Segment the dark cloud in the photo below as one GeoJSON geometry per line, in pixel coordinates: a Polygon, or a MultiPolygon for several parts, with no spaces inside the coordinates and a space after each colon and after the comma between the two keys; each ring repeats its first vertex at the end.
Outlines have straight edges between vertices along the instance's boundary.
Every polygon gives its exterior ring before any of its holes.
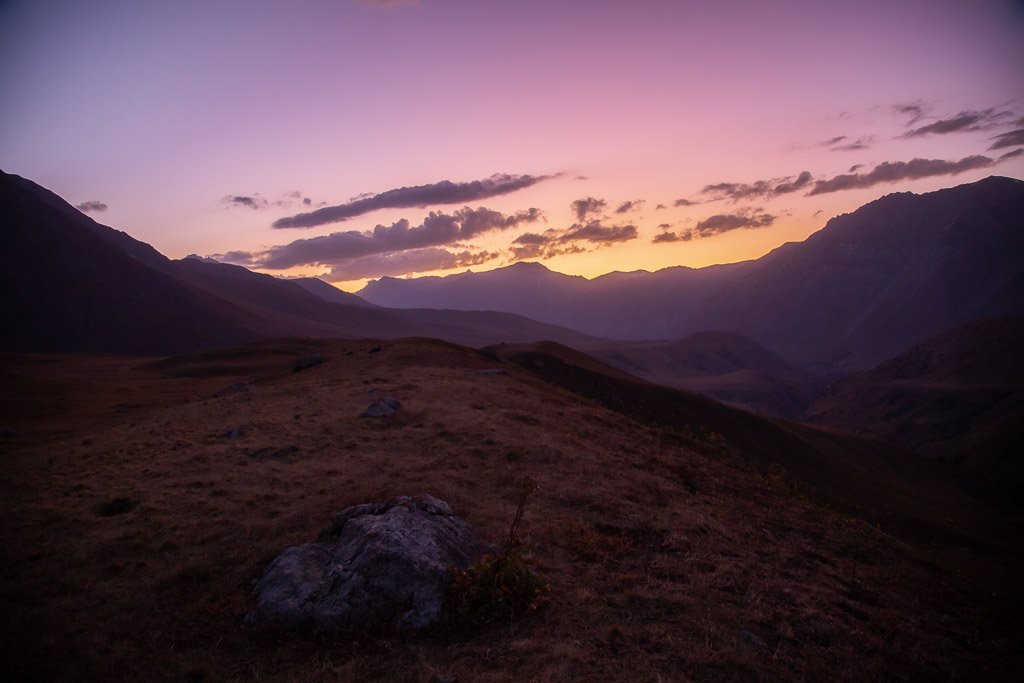
{"type": "Polygon", "coordinates": [[[109,209],[108,205],[103,202],[95,200],[89,200],[76,205],[75,208],[84,213],[95,212],[99,213],[104,212],[109,209]]]}
{"type": "Polygon", "coordinates": [[[1008,159],[1013,158],[1020,156],[1024,153],[1024,148],[1019,148],[1019,149],[1006,153],[1002,155],[998,158],[997,163],[1001,162],[1008,159]]]}
{"type": "MultiPolygon", "coordinates": [[[[681,198],[674,201],[673,204],[674,207],[684,207],[693,206],[699,204],[700,202],[690,200],[685,198],[681,198]]],[[[663,205],[658,205],[663,207],[664,209],[663,205]]]]}
{"type": "Polygon", "coordinates": [[[713,215],[697,223],[695,227],[677,232],[664,232],[652,238],[652,243],[668,243],[698,239],[710,237],[737,229],[757,229],[771,226],[778,217],[774,215],[766,213],[760,208],[748,208],[740,209],[733,213],[713,215]]]}
{"type": "Polygon", "coordinates": [[[221,202],[229,207],[241,207],[256,210],[266,209],[269,204],[267,200],[257,194],[255,195],[228,195],[223,197],[221,202]]]}
{"type": "Polygon", "coordinates": [[[645,200],[640,199],[634,200],[622,202],[615,210],[615,214],[623,214],[635,210],[639,210],[645,202],[645,200]]]}
{"type": "Polygon", "coordinates": [[[584,181],[589,179],[589,177],[584,175],[578,175],[574,177],[574,180],[580,181],[584,181]]]}
{"type": "Polygon", "coordinates": [[[349,260],[333,265],[325,279],[333,282],[390,276],[467,267],[481,264],[501,256],[498,252],[472,251],[453,252],[439,247],[428,248],[369,255],[349,260]]]}
{"type": "Polygon", "coordinates": [[[665,204],[659,203],[658,203],[655,208],[657,210],[662,210],[667,208],[665,204]]]}
{"type": "Polygon", "coordinates": [[[805,170],[795,177],[791,176],[769,180],[759,180],[752,183],[719,183],[705,186],[700,193],[708,196],[713,200],[728,199],[734,202],[752,199],[760,197],[769,199],[781,194],[791,193],[805,186],[811,182],[811,174],[805,170]]]}
{"type": "Polygon", "coordinates": [[[561,235],[558,241],[563,243],[570,242],[583,241],[605,245],[613,243],[631,240],[637,238],[637,228],[633,225],[618,225],[606,226],[596,220],[583,225],[574,225],[561,235]]]}
{"type": "Polygon", "coordinates": [[[661,229],[666,230],[671,228],[673,224],[667,223],[662,223],[657,226],[661,229]]]}
{"type": "Polygon", "coordinates": [[[841,143],[848,139],[848,136],[844,135],[841,135],[819,142],[817,146],[822,147],[832,147],[841,143]]]}
{"type": "Polygon", "coordinates": [[[904,133],[901,137],[908,138],[964,132],[970,132],[988,129],[999,125],[1005,119],[1013,116],[1012,112],[1006,111],[997,111],[993,108],[980,111],[967,110],[947,119],[941,119],[929,124],[912,129],[904,133]]]}
{"type": "Polygon", "coordinates": [[[864,167],[864,164],[853,164],[848,171],[848,173],[852,173],[864,167]]]}
{"type": "Polygon", "coordinates": [[[830,147],[830,151],[856,151],[868,149],[875,142],[876,137],[872,135],[868,136],[863,136],[848,142],[830,147]]]}
{"type": "Polygon", "coordinates": [[[540,176],[496,174],[487,179],[457,183],[448,180],[431,184],[393,189],[377,194],[359,196],[344,204],[324,207],[314,211],[280,219],[274,222],[273,228],[307,228],[347,220],[379,209],[396,208],[410,208],[463,203],[511,193],[531,186],[554,176],[540,176]]]}
{"type": "Polygon", "coordinates": [[[816,217],[822,213],[823,213],[823,210],[819,209],[812,214],[812,217],[816,217]]]}
{"type": "Polygon", "coordinates": [[[759,209],[753,209],[730,214],[722,214],[714,215],[697,223],[696,227],[691,229],[695,237],[707,237],[742,228],[758,228],[770,226],[776,220],[775,216],[765,213],[759,209]]]}
{"type": "MultiPolygon", "coordinates": [[[[261,253],[234,252],[234,262],[239,263],[239,257],[246,260],[248,265],[277,270],[303,265],[333,265],[365,256],[453,244],[487,231],[508,229],[539,220],[543,214],[537,209],[530,209],[507,215],[484,208],[473,209],[466,207],[450,214],[430,212],[420,226],[411,226],[408,220],[402,219],[389,226],[378,225],[370,232],[350,231],[294,241],[288,244],[271,248],[261,253]]],[[[226,256],[214,256],[226,261],[226,256]]]]}
{"type": "Polygon", "coordinates": [[[681,234],[678,234],[674,232],[664,232],[657,235],[652,239],[652,243],[668,243],[680,241],[689,241],[692,239],[692,235],[687,231],[681,234]]]}
{"type": "Polygon", "coordinates": [[[549,229],[541,233],[526,232],[514,239],[509,248],[513,261],[535,258],[549,258],[559,255],[577,253],[609,246],[615,243],[627,241],[638,238],[636,225],[606,225],[597,220],[586,223],[577,223],[564,230],[549,229]]]}
{"type": "Polygon", "coordinates": [[[930,112],[931,106],[921,101],[911,103],[894,105],[892,108],[895,114],[909,117],[907,125],[914,125],[930,112]]]}
{"type": "Polygon", "coordinates": [[[775,186],[772,192],[773,195],[786,194],[799,190],[808,184],[812,178],[811,174],[807,171],[803,171],[792,181],[787,180],[780,183],[775,186]]]}
{"type": "Polygon", "coordinates": [[[829,179],[816,181],[808,196],[829,193],[843,190],[868,188],[878,184],[918,179],[935,176],[954,175],[969,171],[991,167],[1004,159],[994,160],[986,156],[974,155],[956,161],[916,158],[908,162],[882,162],[866,173],[854,173],[839,175],[829,179]]]}
{"type": "Polygon", "coordinates": [[[586,197],[586,198],[575,200],[570,205],[572,212],[578,221],[584,221],[590,215],[598,215],[606,208],[607,202],[603,199],[599,199],[592,197],[586,197]]]}
{"type": "Polygon", "coordinates": [[[987,149],[992,150],[1024,145],[1024,128],[1022,128],[998,135],[993,138],[996,141],[987,149]]]}

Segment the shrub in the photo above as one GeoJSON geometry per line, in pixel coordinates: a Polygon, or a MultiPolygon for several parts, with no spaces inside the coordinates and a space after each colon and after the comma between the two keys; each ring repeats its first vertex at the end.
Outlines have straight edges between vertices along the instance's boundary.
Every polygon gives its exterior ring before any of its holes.
{"type": "Polygon", "coordinates": [[[464,571],[452,568],[452,579],[446,598],[446,623],[455,630],[474,630],[503,623],[509,623],[541,607],[548,600],[549,582],[533,571],[523,553],[517,536],[526,501],[534,487],[528,486],[523,489],[507,539],[499,552],[482,556],[464,571]]]}

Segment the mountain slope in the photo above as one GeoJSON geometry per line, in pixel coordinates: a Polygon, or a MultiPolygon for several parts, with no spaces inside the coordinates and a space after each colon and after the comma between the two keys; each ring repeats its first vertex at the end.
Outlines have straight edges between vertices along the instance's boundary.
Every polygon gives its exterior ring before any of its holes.
{"type": "Polygon", "coordinates": [[[923,455],[954,463],[969,471],[980,473],[992,483],[1011,488],[1019,499],[1024,489],[1024,377],[1024,318],[986,320],[953,330],[914,347],[865,373],[854,375],[837,383],[815,401],[803,415],[803,419],[869,435],[912,449],[923,455]]]}
{"type": "Polygon", "coordinates": [[[705,330],[723,330],[745,335],[788,360],[819,374],[840,374],[869,367],[913,344],[950,328],[982,317],[1024,314],[1024,206],[1024,181],[994,176],[981,181],[921,195],[903,193],[891,194],[835,219],[803,242],[787,244],[754,261],[699,269],[671,268],[655,272],[612,273],[589,281],[551,273],[538,264],[518,265],[485,273],[407,280],[385,278],[368,284],[359,294],[366,300],[391,306],[504,310],[603,337],[619,339],[670,339],[705,330]]]}
{"type": "MultiPolygon", "coordinates": [[[[655,428],[560,387],[524,368],[441,342],[409,339],[383,343],[348,340],[264,343],[161,361],[73,355],[0,357],[0,372],[24,392],[46,388],[45,401],[7,418],[17,436],[0,439],[3,561],[0,565],[0,663],[11,680],[433,680],[441,674],[460,680],[1013,680],[1018,671],[1021,597],[1019,539],[1004,519],[977,511],[937,486],[921,459],[908,460],[918,475],[883,480],[916,507],[895,509],[937,515],[929,528],[906,533],[882,516],[880,527],[849,507],[839,511],[776,475],[762,476],[748,463],[763,450],[802,443],[807,434],[821,434],[821,448],[805,442],[809,461],[868,444],[871,440],[807,429],[790,438],[778,423],[692,397],[679,405],[693,410],[690,434],[677,424],[655,428]],[[351,505],[428,492],[446,501],[489,542],[506,539],[524,484],[534,486],[516,533],[530,564],[552,584],[549,602],[523,619],[465,633],[444,629],[423,635],[289,633],[245,624],[253,582],[282,549],[314,540],[335,513],[351,505]],[[402,409],[391,418],[361,418],[362,411],[379,393],[397,397],[402,409]],[[326,362],[305,372],[291,372],[296,355],[316,350],[326,362]],[[249,386],[242,394],[219,391],[242,381],[249,386]]],[[[605,368],[594,375],[630,383],[637,408],[660,405],[665,394],[645,383],[605,368]]],[[[835,481],[858,500],[867,474],[835,481]]]]}
{"type": "Polygon", "coordinates": [[[377,307],[338,291],[331,301],[293,282],[251,272],[241,267],[193,258],[173,261],[126,234],[98,224],[50,192],[18,176],[4,174],[0,176],[0,204],[5,220],[3,226],[4,249],[0,255],[0,349],[22,351],[85,351],[159,355],[220,347],[273,337],[394,338],[408,336],[437,337],[470,344],[553,339],[571,343],[596,342],[595,338],[509,314],[452,311],[395,311],[377,307]]]}
{"type": "Polygon", "coordinates": [[[702,332],[678,340],[662,342],[608,342],[580,347],[588,354],[614,367],[655,383],[704,395],[747,409],[785,417],[797,417],[823,389],[823,383],[815,376],[798,368],[749,339],[737,334],[725,332],[702,332]]]}

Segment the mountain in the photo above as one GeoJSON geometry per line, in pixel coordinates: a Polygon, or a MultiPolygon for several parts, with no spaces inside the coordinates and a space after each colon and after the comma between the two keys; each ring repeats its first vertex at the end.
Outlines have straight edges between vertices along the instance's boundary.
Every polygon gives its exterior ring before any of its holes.
{"type": "Polygon", "coordinates": [[[0,351],[81,351],[158,355],[216,348],[274,337],[396,338],[406,336],[436,337],[471,344],[553,339],[572,344],[594,343],[597,338],[505,313],[480,313],[460,311],[390,311],[341,292],[328,293],[315,284],[294,282],[252,272],[244,268],[193,257],[174,261],[125,233],[97,223],[50,192],[19,176],[0,174],[0,207],[4,248],[0,255],[0,351]]]}
{"type": "Polygon", "coordinates": [[[746,337],[728,332],[700,332],[672,341],[624,342],[609,341],[581,347],[587,354],[611,366],[655,383],[709,396],[717,400],[753,411],[794,418],[804,411],[824,387],[824,383],[814,375],[795,366],[746,337]]]}
{"type": "MultiPolygon", "coordinates": [[[[0,666],[16,681],[109,680],[461,680],[1016,680],[1022,598],[1019,528],[957,492],[937,465],[873,440],[756,416],[629,376],[561,346],[482,353],[433,339],[273,341],[155,361],[96,355],[0,355],[0,425],[15,434],[0,437],[3,560],[0,564],[0,666]],[[315,540],[338,512],[352,505],[426,493],[444,500],[489,543],[501,544],[515,518],[523,561],[552,584],[547,602],[524,618],[467,631],[442,626],[426,634],[280,632],[242,619],[253,607],[252,584],[283,549],[315,540]],[[393,417],[359,416],[378,395],[393,395],[402,405],[393,417]],[[300,373],[291,370],[297,356],[316,351],[326,362],[300,373]],[[524,489],[530,492],[521,516],[515,514],[524,489]]],[[[506,594],[482,591],[483,599],[506,600],[506,594]]]]}
{"type": "Polygon", "coordinates": [[[913,450],[924,456],[953,463],[966,471],[982,474],[990,484],[1005,489],[1021,503],[1024,497],[1024,317],[980,321],[954,330],[915,346],[863,374],[857,374],[840,381],[818,398],[805,412],[802,419],[876,437],[913,450]]]}
{"type": "Polygon", "coordinates": [[[1024,314],[1024,181],[994,176],[984,180],[926,194],[898,193],[885,196],[848,214],[831,219],[824,228],[800,243],[788,243],[753,261],[696,269],[677,267],[654,272],[611,273],[591,280],[555,274],[538,264],[519,264],[490,272],[405,280],[385,278],[369,283],[358,294],[368,301],[387,306],[503,310],[606,338],[634,340],[679,338],[698,331],[721,330],[743,335],[815,374],[834,376],[868,368],[926,338],[982,317],[1024,314]]]}
{"type": "Polygon", "coordinates": [[[290,281],[322,299],[330,302],[356,306],[373,307],[374,305],[353,294],[343,291],[316,277],[305,277],[292,279],[290,281]]]}

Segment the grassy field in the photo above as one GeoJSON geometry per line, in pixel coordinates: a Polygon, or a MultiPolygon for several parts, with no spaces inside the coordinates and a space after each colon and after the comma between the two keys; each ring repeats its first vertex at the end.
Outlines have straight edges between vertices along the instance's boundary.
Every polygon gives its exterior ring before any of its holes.
{"type": "Polygon", "coordinates": [[[0,527],[4,669],[13,679],[372,680],[428,681],[446,675],[462,681],[841,679],[850,680],[1013,680],[1022,662],[1020,558],[1008,521],[973,511],[961,535],[976,532],[980,545],[902,535],[809,493],[784,473],[756,468],[757,455],[722,446],[731,435],[700,428],[645,425],[505,362],[502,374],[478,374],[500,364],[468,349],[426,340],[277,343],[171,360],[76,356],[7,357],[0,359],[0,419],[18,434],[1,440],[0,527]],[[504,540],[524,480],[537,484],[518,534],[535,569],[551,582],[551,599],[543,610],[520,621],[469,635],[444,631],[402,636],[288,633],[244,625],[253,582],[282,548],[313,540],[336,511],[350,505],[423,492],[443,498],[491,543],[504,540]],[[360,419],[360,412],[380,394],[397,397],[403,409],[390,419],[360,419]],[[294,358],[311,350],[323,353],[325,364],[293,374],[294,358]],[[235,383],[249,383],[245,391],[221,392],[235,383]]]}

